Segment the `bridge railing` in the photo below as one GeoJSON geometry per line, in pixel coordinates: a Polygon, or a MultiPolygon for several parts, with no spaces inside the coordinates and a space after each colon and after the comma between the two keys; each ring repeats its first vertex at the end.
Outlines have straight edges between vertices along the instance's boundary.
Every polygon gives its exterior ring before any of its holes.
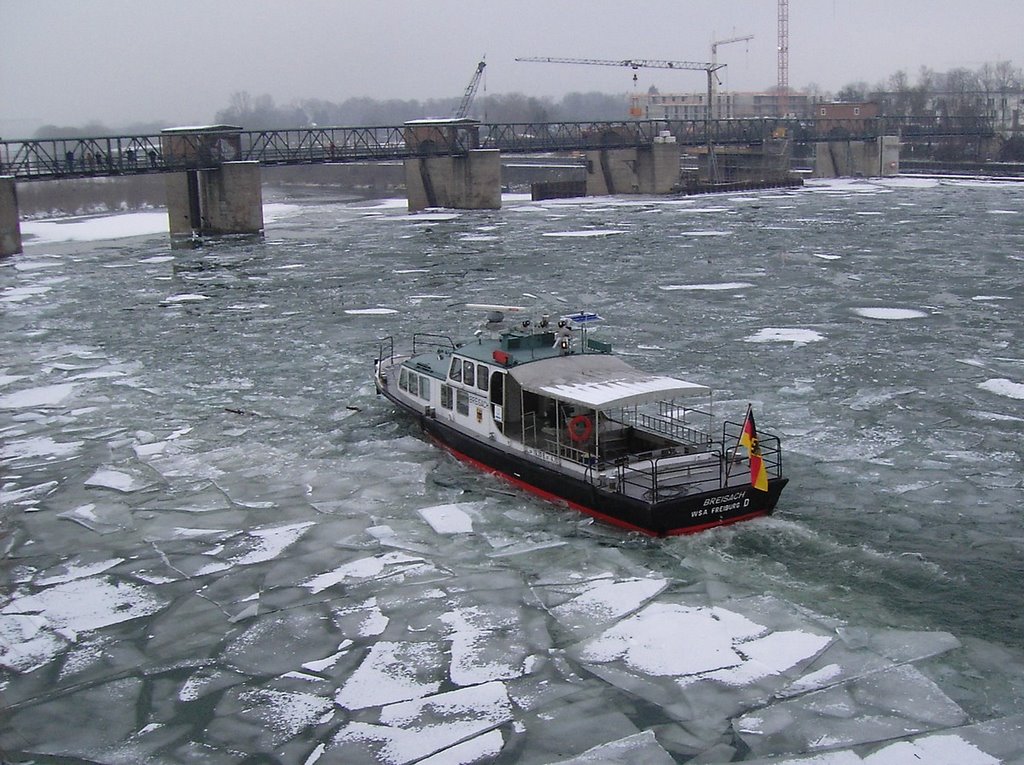
{"type": "Polygon", "coordinates": [[[0,174],[11,174],[21,178],[39,178],[93,175],[135,174],[149,169],[156,170],[163,169],[164,165],[159,136],[109,136],[0,142],[0,174]]]}
{"type": "Polygon", "coordinates": [[[405,144],[405,126],[379,126],[375,127],[338,127],[286,130],[243,131],[241,135],[243,158],[267,164],[295,164],[373,160],[399,159],[415,155],[405,144]]]}
{"type": "Polygon", "coordinates": [[[532,122],[482,125],[482,145],[514,153],[582,150],[622,146],[649,145],[658,134],[667,128],[666,121],[649,120],[566,122],[532,122]]]}

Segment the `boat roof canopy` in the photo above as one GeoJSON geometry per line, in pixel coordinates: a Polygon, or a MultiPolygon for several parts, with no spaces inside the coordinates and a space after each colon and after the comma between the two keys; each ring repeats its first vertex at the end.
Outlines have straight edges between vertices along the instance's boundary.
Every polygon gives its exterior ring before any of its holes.
{"type": "Polygon", "coordinates": [[[524,390],[540,394],[566,402],[596,409],[606,409],[654,402],[682,396],[710,396],[712,390],[707,386],[637,370],[617,357],[600,354],[583,354],[539,360],[511,368],[508,372],[524,390]]]}

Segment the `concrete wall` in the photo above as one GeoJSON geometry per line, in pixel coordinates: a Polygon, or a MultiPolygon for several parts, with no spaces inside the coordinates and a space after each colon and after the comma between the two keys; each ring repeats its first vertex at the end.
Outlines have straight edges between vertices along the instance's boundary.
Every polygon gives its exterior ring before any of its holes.
{"type": "Polygon", "coordinates": [[[23,252],[15,180],[13,176],[0,176],[0,257],[17,254],[23,252]]]}
{"type": "Polygon", "coordinates": [[[421,157],[404,161],[408,200],[408,209],[413,212],[431,207],[439,207],[457,209],[499,209],[501,205],[501,173],[500,152],[492,149],[480,149],[458,156],[421,157]]]}
{"type": "Polygon", "coordinates": [[[680,175],[680,146],[675,143],[655,143],[650,146],[639,148],[623,148],[592,150],[586,152],[586,192],[588,196],[624,194],[667,194],[678,184],[680,175]]]}
{"type": "Polygon", "coordinates": [[[899,138],[895,136],[882,136],[875,139],[861,141],[843,140],[815,143],[815,165],[814,176],[823,178],[836,177],[876,177],[897,175],[899,171],[899,138]]]}

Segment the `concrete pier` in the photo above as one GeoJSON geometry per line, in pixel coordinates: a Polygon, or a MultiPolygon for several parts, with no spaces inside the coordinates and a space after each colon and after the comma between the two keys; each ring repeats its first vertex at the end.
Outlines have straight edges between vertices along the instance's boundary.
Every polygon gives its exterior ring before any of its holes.
{"type": "Polygon", "coordinates": [[[432,207],[443,207],[457,209],[499,209],[501,205],[501,173],[500,154],[497,149],[480,149],[480,122],[466,117],[446,119],[414,120],[405,123],[403,134],[406,147],[418,155],[404,160],[404,166],[409,210],[413,212],[432,207]]]}
{"type": "Polygon", "coordinates": [[[21,235],[15,180],[13,176],[0,176],[0,257],[14,255],[23,251],[21,235]]]}
{"type": "Polygon", "coordinates": [[[835,140],[815,144],[815,165],[814,176],[821,178],[848,177],[878,177],[893,176],[899,174],[899,136],[879,136],[878,138],[866,140],[835,140]]]}
{"type": "Polygon", "coordinates": [[[232,234],[260,234],[264,227],[260,168],[258,162],[226,162],[216,169],[198,170],[169,174],[166,181],[168,215],[170,234],[173,239],[191,239],[194,235],[209,236],[232,234]]]}
{"type": "Polygon", "coordinates": [[[586,195],[591,196],[622,194],[668,194],[679,183],[681,154],[679,145],[673,142],[658,142],[646,147],[636,148],[611,148],[586,151],[586,195]]]}
{"type": "Polygon", "coordinates": [[[499,209],[501,205],[501,174],[500,151],[492,149],[473,149],[464,154],[451,156],[426,156],[404,160],[409,210],[413,212],[432,207],[440,207],[456,209],[499,209]]]}

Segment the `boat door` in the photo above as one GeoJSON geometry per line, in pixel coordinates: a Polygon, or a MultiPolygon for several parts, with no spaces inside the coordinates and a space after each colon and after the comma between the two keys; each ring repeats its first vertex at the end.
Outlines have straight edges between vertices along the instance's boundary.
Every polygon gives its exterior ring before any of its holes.
{"type": "Polygon", "coordinates": [[[504,403],[505,399],[504,390],[505,373],[500,371],[493,371],[490,378],[489,393],[492,417],[493,421],[500,432],[504,434],[504,403]]]}

